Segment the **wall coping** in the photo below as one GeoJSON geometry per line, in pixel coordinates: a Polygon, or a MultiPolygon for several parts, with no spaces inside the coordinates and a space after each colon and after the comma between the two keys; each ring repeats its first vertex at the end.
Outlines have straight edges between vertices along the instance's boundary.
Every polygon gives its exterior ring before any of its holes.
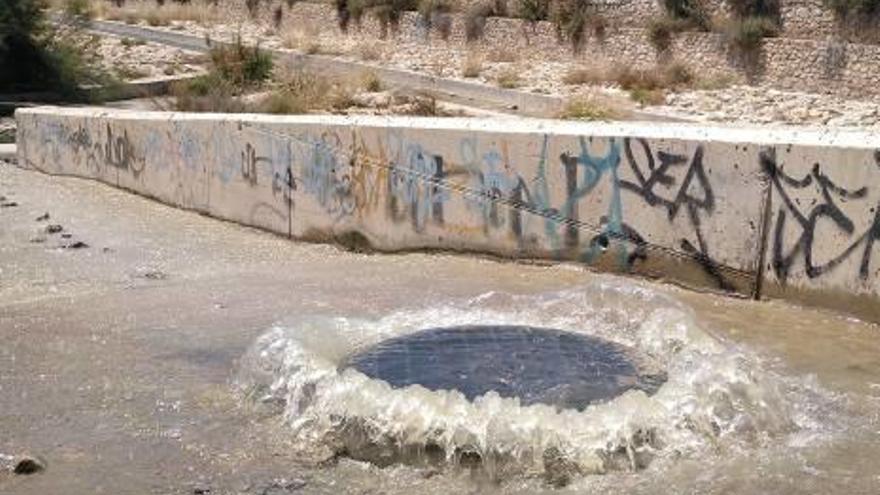
{"type": "Polygon", "coordinates": [[[50,114],[75,117],[105,117],[123,120],[163,121],[168,120],[191,121],[224,121],[271,125],[284,123],[345,126],[410,127],[429,130],[489,131],[512,133],[572,134],[605,137],[638,137],[656,139],[696,140],[738,144],[743,143],[762,145],[783,144],[854,148],[859,149],[880,149],[880,133],[853,129],[832,129],[821,127],[799,127],[686,123],[632,122],[580,122],[530,118],[510,119],[454,117],[366,116],[314,115],[297,115],[283,116],[259,114],[237,114],[140,111],[86,107],[71,108],[44,106],[17,110],[16,114],[50,114]]]}

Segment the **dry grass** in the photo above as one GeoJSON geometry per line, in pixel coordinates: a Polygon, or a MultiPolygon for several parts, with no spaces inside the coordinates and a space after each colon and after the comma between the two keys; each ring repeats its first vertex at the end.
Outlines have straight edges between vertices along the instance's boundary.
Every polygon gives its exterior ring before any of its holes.
{"type": "Polygon", "coordinates": [[[666,99],[665,91],[661,89],[651,89],[635,88],[629,91],[630,98],[635,102],[642,106],[648,106],[661,105],[665,103],[666,99]]]}
{"type": "Polygon", "coordinates": [[[383,90],[383,86],[382,82],[380,78],[376,72],[372,70],[366,70],[362,75],[361,80],[362,86],[366,91],[371,92],[378,92],[383,90]]]}
{"type": "Polygon", "coordinates": [[[419,94],[414,97],[403,113],[407,115],[429,117],[441,116],[442,114],[438,105],[436,98],[428,94],[419,94]]]}
{"type": "Polygon", "coordinates": [[[611,120],[618,120],[624,118],[627,113],[619,108],[607,102],[598,99],[594,97],[577,97],[567,102],[566,106],[558,116],[559,118],[569,120],[602,120],[606,121],[611,120]]]}
{"type": "Polygon", "coordinates": [[[327,78],[297,69],[288,69],[283,76],[276,89],[259,105],[259,110],[267,113],[282,114],[298,114],[316,112],[338,112],[354,105],[353,96],[355,88],[345,82],[333,81],[327,78]]]}
{"type": "Polygon", "coordinates": [[[195,0],[187,5],[174,2],[167,2],[163,5],[159,6],[153,3],[141,2],[134,4],[117,7],[104,3],[104,11],[100,17],[109,20],[122,21],[130,24],[134,24],[143,21],[152,26],[162,26],[167,25],[174,21],[191,21],[204,25],[217,21],[221,18],[219,11],[212,4],[195,0]]]}
{"type": "Polygon", "coordinates": [[[496,78],[496,81],[499,87],[507,89],[519,88],[522,84],[518,68],[511,67],[505,69],[498,74],[496,78]]]}
{"type": "Polygon", "coordinates": [[[479,77],[483,69],[483,59],[480,54],[471,52],[465,57],[462,63],[462,76],[466,78],[474,78],[479,77]]]}
{"type": "Polygon", "coordinates": [[[563,77],[562,82],[568,85],[601,85],[610,81],[608,71],[604,68],[599,68],[577,67],[569,70],[563,77]]]}
{"type": "Polygon", "coordinates": [[[563,83],[571,85],[591,85],[596,86],[608,84],[614,84],[629,93],[632,100],[642,105],[657,105],[665,103],[665,94],[667,90],[679,90],[693,87],[699,83],[692,72],[686,65],[677,62],[663,67],[656,67],[652,69],[636,69],[624,66],[610,69],[606,67],[581,67],[570,70],[563,78],[563,83]]]}

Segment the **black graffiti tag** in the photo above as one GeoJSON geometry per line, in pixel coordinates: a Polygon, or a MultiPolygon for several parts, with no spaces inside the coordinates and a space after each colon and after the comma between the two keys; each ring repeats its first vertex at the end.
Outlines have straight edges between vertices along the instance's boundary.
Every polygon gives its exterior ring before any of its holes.
{"type": "Polygon", "coordinates": [[[116,168],[131,171],[136,179],[143,170],[145,164],[143,159],[138,159],[135,153],[135,149],[128,136],[127,130],[123,130],[123,134],[114,136],[113,131],[109,124],[106,126],[107,134],[107,141],[104,148],[104,152],[105,158],[108,164],[116,168]]]}
{"type": "Polygon", "coordinates": [[[711,214],[715,207],[715,196],[703,163],[704,149],[702,145],[698,145],[689,161],[687,156],[658,151],[655,156],[647,140],[640,138],[636,139],[638,146],[642,148],[645,159],[644,167],[635,158],[632,138],[625,138],[624,143],[625,155],[636,181],[620,180],[620,187],[639,196],[650,206],[665,208],[670,222],[676,219],[681,211],[685,211],[696,240],[696,247],[689,239],[682,238],[679,242],[681,248],[696,259],[707,273],[714,279],[721,289],[728,291],[734,290],[733,286],[724,278],[717,263],[712,260],[702,229],[701,213],[711,214]],[[671,172],[686,165],[687,169],[680,185],[676,188],[676,177],[671,172]],[[674,195],[664,195],[664,189],[673,189],[674,195]]]}
{"type": "Polygon", "coordinates": [[[277,197],[278,194],[281,194],[284,201],[288,204],[292,204],[292,192],[297,190],[297,185],[292,173],[290,165],[288,165],[283,173],[279,172],[273,173],[272,190],[273,197],[277,197]]]}
{"type": "Polygon", "coordinates": [[[768,177],[774,190],[782,202],[776,214],[772,251],[772,267],[778,279],[784,284],[798,255],[803,257],[805,273],[810,278],[816,278],[834,269],[863,246],[859,268],[859,277],[864,280],[868,277],[874,241],[880,239],[880,203],[872,209],[874,216],[870,226],[839,254],[822,264],[816,264],[813,255],[817,225],[820,220],[827,219],[840,231],[852,238],[856,230],[854,223],[837,204],[835,197],[841,201],[865,199],[869,190],[865,186],[852,191],[839,186],[821,171],[820,165],[816,163],[808,174],[799,179],[787,175],[777,164],[774,150],[760,153],[761,169],[768,177]],[[803,213],[791,196],[788,189],[802,190],[816,186],[822,200],[803,213]],[[800,229],[800,234],[792,247],[786,253],[785,246],[785,227],[791,217],[800,229]]]}
{"type": "Polygon", "coordinates": [[[256,186],[258,174],[257,169],[260,163],[268,163],[271,161],[266,157],[257,155],[255,147],[248,143],[246,143],[245,149],[241,153],[241,170],[242,178],[252,186],[256,186]]]}

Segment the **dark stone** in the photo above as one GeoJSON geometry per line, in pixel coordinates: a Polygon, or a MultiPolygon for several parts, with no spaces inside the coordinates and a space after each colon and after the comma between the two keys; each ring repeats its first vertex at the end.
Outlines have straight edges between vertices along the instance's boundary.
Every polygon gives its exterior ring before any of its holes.
{"type": "Polygon", "coordinates": [[[28,475],[43,471],[46,467],[45,462],[35,457],[25,455],[17,459],[14,466],[13,471],[16,474],[28,475]]]}
{"type": "Polygon", "coordinates": [[[65,233],[61,234],[61,237],[65,239],[68,239],[72,237],[72,234],[70,233],[65,233]]]}
{"type": "Polygon", "coordinates": [[[18,203],[13,201],[6,201],[1,203],[0,202],[0,207],[6,208],[7,207],[17,207],[18,205],[18,203]]]}
{"type": "Polygon", "coordinates": [[[63,248],[70,249],[75,249],[88,248],[89,246],[88,244],[82,241],[75,241],[75,242],[62,246],[63,248]]]}
{"type": "Polygon", "coordinates": [[[167,274],[161,271],[156,270],[154,271],[148,271],[142,276],[147,279],[154,280],[164,280],[168,278],[167,274]]]}
{"type": "Polygon", "coordinates": [[[58,224],[50,224],[45,229],[48,234],[55,234],[60,232],[63,230],[63,226],[62,226],[58,224]]]}
{"type": "Polygon", "coordinates": [[[34,243],[39,243],[37,244],[44,243],[45,243],[46,239],[43,237],[34,237],[29,240],[29,242],[34,243]]]}
{"type": "Polygon", "coordinates": [[[523,405],[541,403],[563,408],[585,409],[588,405],[611,399],[630,389],[654,393],[667,378],[662,374],[645,374],[636,363],[636,354],[633,350],[597,337],[559,330],[524,326],[467,326],[430,329],[387,340],[348,357],[340,368],[352,367],[372,378],[387,381],[392,387],[401,388],[417,384],[432,390],[457,390],[470,400],[493,390],[503,397],[518,397],[523,405]]]}
{"type": "Polygon", "coordinates": [[[46,221],[50,218],[50,214],[47,212],[42,215],[36,218],[35,220],[39,222],[42,221],[46,221]]]}

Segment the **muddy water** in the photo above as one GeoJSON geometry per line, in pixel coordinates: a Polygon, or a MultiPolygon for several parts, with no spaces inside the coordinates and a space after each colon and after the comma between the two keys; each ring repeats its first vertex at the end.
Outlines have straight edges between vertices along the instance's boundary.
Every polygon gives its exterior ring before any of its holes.
{"type": "Polygon", "coordinates": [[[552,493],[600,491],[610,493],[877,493],[880,479],[880,335],[878,327],[830,313],[773,302],[757,303],[682,290],[668,285],[596,274],[571,266],[537,267],[450,255],[358,255],[325,246],[301,244],[173,209],[83,180],[56,179],[0,166],[0,192],[21,205],[0,211],[0,454],[30,451],[48,460],[47,472],[27,479],[0,475],[0,493],[192,493],[197,482],[217,493],[261,493],[293,487],[308,493],[552,493]],[[337,366],[352,352],[423,328],[491,323],[559,328],[633,347],[663,365],[668,380],[651,396],[636,390],[581,411],[560,410],[488,394],[470,401],[453,391],[397,389],[337,366]],[[46,211],[89,248],[65,250],[53,235],[35,244],[41,226],[34,220],[46,211]],[[412,458],[425,450],[442,454],[432,463],[413,463],[412,458]],[[367,462],[351,458],[390,458],[401,462],[367,462]]]}
{"type": "MultiPolygon", "coordinates": [[[[680,492],[873,493],[880,482],[880,470],[874,461],[880,453],[880,346],[876,344],[877,329],[855,320],[780,304],[759,304],[576,271],[578,281],[561,289],[534,290],[515,283],[466,298],[434,298],[428,308],[397,308],[381,317],[334,315],[332,319],[293,318],[278,324],[260,338],[243,364],[249,400],[279,405],[282,422],[309,455],[341,456],[322,474],[356,486],[378,483],[389,492],[409,492],[411,477],[442,472],[424,483],[437,489],[451,482],[461,490],[491,487],[502,492],[534,492],[558,484],[575,491],[600,489],[612,493],[680,492]],[[439,324],[543,324],[632,346],[663,363],[670,378],[653,397],[633,390],[611,401],[579,411],[529,406],[490,393],[471,401],[454,391],[433,391],[418,387],[396,389],[351,370],[339,370],[340,359],[370,344],[439,324]],[[425,457],[431,457],[434,468],[425,468],[425,457]],[[414,463],[422,468],[393,466],[414,463]],[[483,462],[474,468],[473,455],[483,462]],[[267,375],[254,378],[254,369],[267,375]]],[[[538,269],[532,276],[561,280],[573,275],[570,267],[538,269]]],[[[502,263],[495,275],[514,277],[520,266],[502,263]]],[[[395,267],[402,261],[382,258],[395,267]]]]}

